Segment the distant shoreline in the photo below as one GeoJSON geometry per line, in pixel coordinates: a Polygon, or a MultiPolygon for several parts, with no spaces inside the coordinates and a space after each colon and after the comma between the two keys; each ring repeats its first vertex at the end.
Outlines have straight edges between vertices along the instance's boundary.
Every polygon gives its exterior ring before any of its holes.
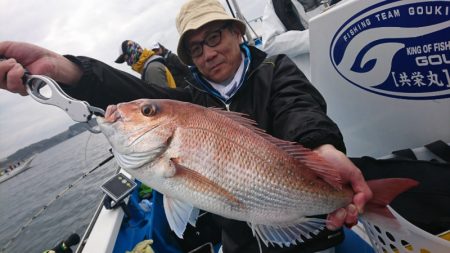
{"type": "Polygon", "coordinates": [[[9,164],[13,164],[17,162],[28,158],[35,154],[40,153],[58,144],[79,134],[83,132],[87,131],[86,125],[83,123],[76,123],[68,128],[67,130],[55,135],[55,136],[33,143],[26,147],[20,149],[15,152],[7,157],[1,158],[0,163],[0,168],[6,168],[9,164]]]}

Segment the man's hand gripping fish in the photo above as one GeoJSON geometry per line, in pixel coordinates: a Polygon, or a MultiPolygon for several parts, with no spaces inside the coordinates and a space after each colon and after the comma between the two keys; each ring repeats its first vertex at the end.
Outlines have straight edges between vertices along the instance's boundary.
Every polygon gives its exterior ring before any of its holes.
{"type": "MultiPolygon", "coordinates": [[[[188,222],[194,225],[200,209],[208,211],[235,220],[247,221],[255,234],[260,237],[265,244],[291,245],[303,241],[301,236],[310,237],[310,233],[316,233],[325,226],[326,220],[307,217],[312,215],[327,214],[352,202],[353,192],[350,187],[341,184],[339,173],[316,153],[297,144],[281,140],[271,136],[256,128],[255,122],[237,113],[207,108],[192,104],[177,101],[141,99],[127,103],[109,106],[104,119],[98,118],[100,127],[112,146],[117,162],[139,180],[164,194],[164,207],[170,227],[181,238],[188,222]]],[[[374,193],[374,200],[382,209],[398,194],[416,185],[416,181],[405,179],[385,179],[369,185],[374,193]]]]}

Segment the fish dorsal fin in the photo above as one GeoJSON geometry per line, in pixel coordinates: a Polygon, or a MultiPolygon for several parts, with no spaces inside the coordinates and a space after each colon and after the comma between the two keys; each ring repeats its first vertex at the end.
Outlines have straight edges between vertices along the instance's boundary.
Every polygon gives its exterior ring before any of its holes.
{"type": "Polygon", "coordinates": [[[192,205],[188,203],[174,199],[164,195],[163,199],[163,203],[166,216],[170,227],[175,233],[179,238],[183,238],[183,234],[185,230],[188,222],[189,223],[194,226],[199,213],[199,210],[192,205]]]}
{"type": "Polygon", "coordinates": [[[335,168],[316,153],[310,149],[304,147],[298,143],[279,139],[268,134],[262,129],[258,128],[256,122],[243,113],[227,111],[219,108],[210,108],[210,109],[235,121],[245,127],[251,130],[268,141],[272,143],[302,163],[307,165],[311,170],[326,182],[338,190],[342,189],[342,179],[336,168],[335,168]]]}
{"type": "Polygon", "coordinates": [[[265,131],[257,127],[257,122],[252,119],[248,118],[248,115],[244,113],[229,111],[224,110],[220,108],[211,107],[207,108],[209,109],[228,118],[229,118],[243,126],[248,128],[258,133],[265,134],[266,134],[265,131]]]}
{"type": "Polygon", "coordinates": [[[299,242],[302,243],[306,239],[312,238],[312,234],[316,235],[325,227],[326,221],[325,219],[311,218],[305,217],[300,220],[294,224],[283,226],[277,225],[249,224],[253,232],[253,235],[259,237],[267,247],[271,244],[272,245],[276,244],[281,247],[295,245],[299,242]]]}

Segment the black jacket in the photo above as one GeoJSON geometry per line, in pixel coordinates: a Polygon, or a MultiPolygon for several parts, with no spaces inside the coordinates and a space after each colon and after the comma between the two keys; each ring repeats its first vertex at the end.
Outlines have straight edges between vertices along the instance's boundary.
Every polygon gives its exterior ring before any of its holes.
{"type": "Polygon", "coordinates": [[[65,91],[75,98],[86,101],[92,105],[104,108],[108,105],[143,98],[163,98],[180,100],[190,102],[208,107],[220,107],[247,114],[258,123],[258,126],[274,136],[285,140],[296,141],[309,148],[315,148],[323,144],[331,144],[341,151],[346,152],[342,136],[337,126],[326,114],[326,104],[322,96],[288,57],[281,55],[266,58],[266,54],[256,48],[250,47],[252,58],[249,72],[244,83],[228,105],[200,88],[196,83],[189,83],[185,89],[171,89],[145,85],[141,80],[127,73],[120,71],[94,59],[83,57],[65,56],[70,60],[76,63],[82,67],[84,74],[78,85],[71,87],[62,85],[65,91]]]}
{"type": "MultiPolygon", "coordinates": [[[[256,48],[250,47],[251,57],[250,69],[243,84],[239,90],[228,104],[202,90],[196,83],[190,83],[185,89],[171,89],[154,86],[142,85],[142,81],[129,74],[122,72],[91,58],[66,56],[70,60],[78,64],[84,70],[84,74],[78,85],[74,87],[63,87],[73,97],[86,101],[92,105],[104,108],[108,105],[140,98],[167,98],[190,102],[209,107],[220,107],[246,114],[257,122],[259,127],[265,130],[270,134],[281,139],[299,142],[308,148],[315,148],[323,144],[331,144],[345,153],[345,148],[342,136],[337,126],[326,114],[326,103],[320,94],[288,57],[281,55],[266,58],[266,54],[256,48]]],[[[222,241],[225,253],[234,252],[259,252],[256,240],[245,222],[231,220],[215,216],[216,223],[222,227],[222,241]]],[[[332,236],[333,243],[318,240],[319,244],[312,247],[317,250],[322,246],[326,248],[343,239],[339,231],[337,236],[332,236]]],[[[269,250],[263,246],[263,252],[299,252],[298,248],[284,248],[274,247],[269,250]]],[[[326,238],[330,233],[325,233],[326,238]]],[[[308,250],[300,252],[312,252],[308,250]]]]}
{"type": "Polygon", "coordinates": [[[164,58],[165,64],[170,71],[172,75],[173,76],[177,86],[178,87],[184,88],[187,84],[188,83],[184,80],[192,81],[193,80],[192,75],[189,69],[189,67],[182,62],[181,61],[178,56],[170,51],[168,51],[164,56],[164,58]]]}

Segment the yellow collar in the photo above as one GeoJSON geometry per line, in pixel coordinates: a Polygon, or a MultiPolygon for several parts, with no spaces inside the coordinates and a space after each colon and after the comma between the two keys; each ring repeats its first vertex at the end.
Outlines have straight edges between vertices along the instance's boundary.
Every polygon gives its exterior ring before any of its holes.
{"type": "Polygon", "coordinates": [[[146,61],[152,56],[155,55],[155,52],[151,50],[145,49],[144,48],[138,61],[132,65],[132,69],[141,74],[142,74],[143,69],[146,61]]]}

